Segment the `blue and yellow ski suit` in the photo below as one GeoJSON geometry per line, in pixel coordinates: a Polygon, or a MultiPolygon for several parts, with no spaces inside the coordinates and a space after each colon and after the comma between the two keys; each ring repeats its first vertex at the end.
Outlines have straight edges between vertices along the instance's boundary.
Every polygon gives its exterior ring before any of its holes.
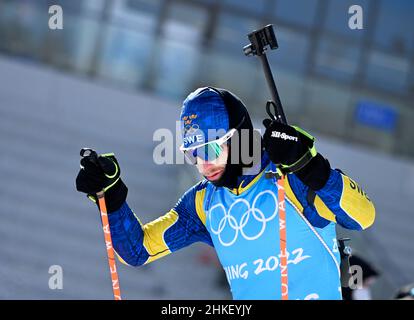
{"type": "MultiPolygon", "coordinates": [[[[169,212],[150,223],[142,224],[125,201],[120,209],[109,214],[109,218],[114,247],[122,262],[134,266],[146,264],[198,241],[203,242],[214,247],[226,275],[234,299],[281,299],[281,283],[278,212],[280,204],[278,198],[278,187],[274,178],[267,179],[264,173],[268,170],[275,171],[275,167],[264,153],[259,174],[239,176],[239,187],[233,190],[223,187],[216,187],[205,179],[189,189],[169,212]]],[[[293,174],[289,174],[285,180],[285,198],[289,291],[289,299],[341,299],[340,268],[340,258],[336,236],[335,223],[347,229],[362,230],[372,225],[375,218],[375,210],[374,205],[357,183],[340,171],[332,168],[326,186],[309,196],[309,189],[293,174]]]]}

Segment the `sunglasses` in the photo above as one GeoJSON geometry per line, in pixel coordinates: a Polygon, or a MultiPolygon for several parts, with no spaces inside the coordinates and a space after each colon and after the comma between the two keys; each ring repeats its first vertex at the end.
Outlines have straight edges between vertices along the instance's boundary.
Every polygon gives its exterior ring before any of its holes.
{"type": "Polygon", "coordinates": [[[232,129],[220,138],[216,140],[205,143],[192,148],[186,148],[182,145],[180,149],[184,154],[191,164],[197,164],[197,158],[200,158],[205,161],[211,162],[215,160],[222,154],[223,150],[223,146],[234,134],[238,130],[232,129]]]}

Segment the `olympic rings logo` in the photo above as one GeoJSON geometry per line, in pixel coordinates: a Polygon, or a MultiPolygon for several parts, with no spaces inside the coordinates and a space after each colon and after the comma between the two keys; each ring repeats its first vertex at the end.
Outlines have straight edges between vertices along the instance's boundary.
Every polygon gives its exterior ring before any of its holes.
{"type": "Polygon", "coordinates": [[[187,133],[190,134],[194,133],[199,129],[199,125],[197,124],[189,124],[184,126],[184,133],[187,134],[187,133]]]}
{"type": "Polygon", "coordinates": [[[278,201],[276,196],[271,190],[265,190],[258,194],[253,201],[252,206],[246,199],[238,199],[232,203],[227,212],[223,204],[221,203],[214,205],[209,211],[209,224],[211,232],[217,236],[220,243],[224,246],[230,246],[234,244],[240,234],[245,239],[250,241],[258,239],[265,231],[267,223],[275,218],[278,212],[278,201]],[[255,206],[259,200],[264,194],[269,194],[274,202],[274,211],[270,217],[266,217],[262,210],[255,206]],[[261,224],[260,230],[253,235],[247,235],[244,228],[252,218],[261,224]],[[244,204],[247,209],[241,216],[240,222],[232,213],[233,208],[240,203],[244,204]],[[212,221],[217,216],[213,213],[218,210],[221,211],[224,216],[219,220],[217,228],[213,228],[212,221]],[[222,236],[223,232],[231,229],[234,230],[234,235],[230,241],[224,240],[222,236]]]}

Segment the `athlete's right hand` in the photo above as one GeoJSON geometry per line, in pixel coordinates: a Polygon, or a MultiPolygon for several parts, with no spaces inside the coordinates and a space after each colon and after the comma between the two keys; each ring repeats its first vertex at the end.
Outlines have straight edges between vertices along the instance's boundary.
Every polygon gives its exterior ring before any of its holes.
{"type": "Polygon", "coordinates": [[[105,191],[105,199],[108,212],[112,212],[118,210],[126,200],[128,190],[120,177],[120,168],[118,162],[113,153],[108,154],[102,154],[96,157],[88,156],[82,157],[80,164],[81,168],[76,178],[76,189],[81,192],[86,193],[88,198],[98,204],[96,194],[101,191],[105,191]]]}

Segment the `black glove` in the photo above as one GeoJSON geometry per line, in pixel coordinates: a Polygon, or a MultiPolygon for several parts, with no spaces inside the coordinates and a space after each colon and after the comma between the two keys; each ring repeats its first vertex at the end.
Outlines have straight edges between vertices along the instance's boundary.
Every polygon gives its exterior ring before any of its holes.
{"type": "Polygon", "coordinates": [[[120,168],[117,160],[113,154],[102,154],[95,158],[88,156],[82,158],[80,162],[81,168],[76,179],[76,189],[81,192],[86,193],[87,197],[99,205],[97,201],[96,192],[105,191],[105,197],[108,213],[118,210],[126,200],[128,190],[126,186],[120,178],[120,168]]]}
{"type": "Polygon", "coordinates": [[[266,119],[262,122],[266,128],[263,138],[264,146],[272,162],[278,165],[279,169],[285,174],[291,173],[295,173],[303,183],[315,191],[321,189],[326,183],[330,174],[330,164],[323,156],[316,152],[314,145],[314,138],[300,128],[287,125],[280,122],[273,121],[270,119],[266,119]]]}

